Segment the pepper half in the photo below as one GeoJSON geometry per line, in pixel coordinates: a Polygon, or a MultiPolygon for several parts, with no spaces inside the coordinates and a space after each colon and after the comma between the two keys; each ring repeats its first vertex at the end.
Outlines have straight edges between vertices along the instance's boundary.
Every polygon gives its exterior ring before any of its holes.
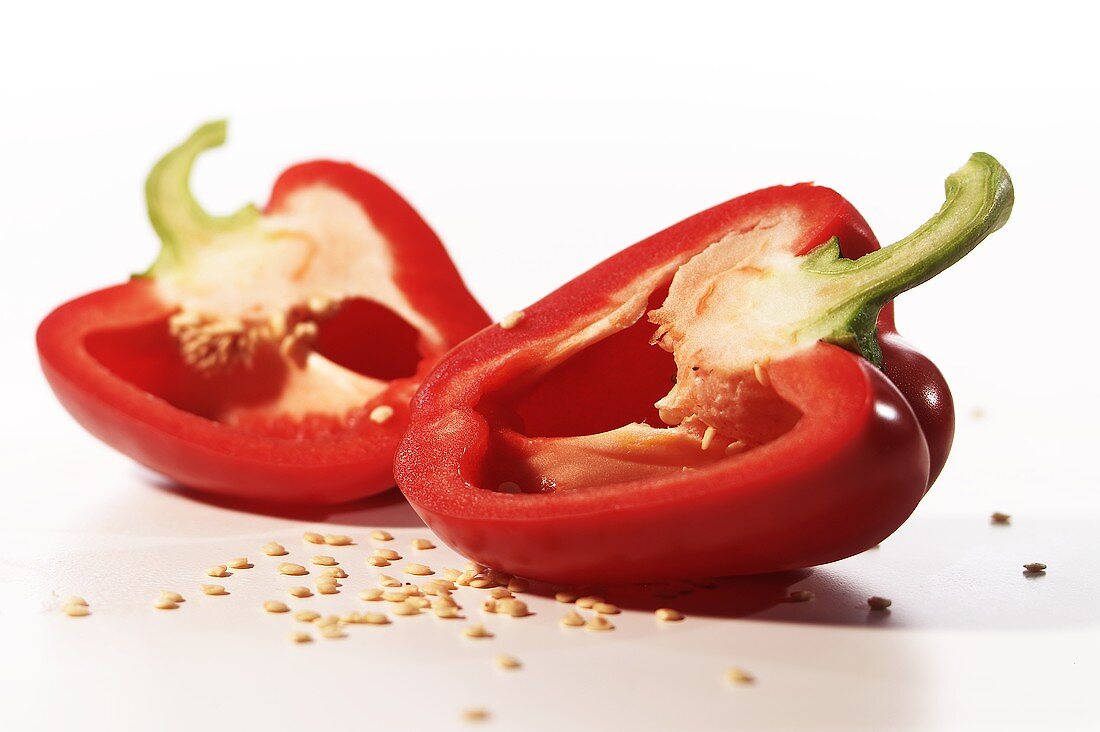
{"type": "Polygon", "coordinates": [[[467,290],[437,236],[402,197],[372,174],[346,163],[316,161],[293,166],[279,177],[264,211],[248,206],[229,216],[211,217],[193,199],[188,185],[192,165],[201,152],[224,143],[225,122],[205,124],[155,166],[145,186],[150,219],[164,245],[146,274],[66,303],[49,315],[38,328],[37,340],[42,369],[59,400],[88,431],[111,446],[179,483],[209,492],[274,501],[325,503],[346,501],[392,487],[392,456],[407,423],[408,403],[423,376],[448,348],[489,323],[489,318],[467,290]]]}
{"type": "Polygon", "coordinates": [[[531,578],[570,583],[620,583],[771,572],[824,564],[867,550],[896,530],[914,510],[945,462],[953,434],[953,410],[946,382],[932,363],[897,338],[890,300],[953,264],[1008,219],[1013,199],[1011,180],[994,158],[978,153],[946,182],[947,200],[940,212],[906,239],[881,250],[863,218],[839,193],[809,184],[764,189],[709,209],[613,256],[528,308],[514,328],[490,327],[457,347],[428,376],[414,401],[410,427],[396,456],[395,473],[399,485],[426,523],[456,550],[489,566],[531,578]]]}

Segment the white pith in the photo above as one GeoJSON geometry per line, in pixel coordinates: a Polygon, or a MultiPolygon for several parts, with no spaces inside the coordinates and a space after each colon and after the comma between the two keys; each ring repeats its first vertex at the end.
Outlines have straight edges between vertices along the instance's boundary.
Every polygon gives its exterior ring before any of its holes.
{"type": "Polygon", "coordinates": [[[285,200],[280,213],[261,217],[254,227],[216,235],[211,241],[186,250],[184,265],[158,272],[154,280],[160,298],[181,308],[170,324],[186,361],[199,370],[221,368],[236,360],[248,363],[255,348],[278,347],[288,368],[284,391],[269,403],[226,411],[221,421],[232,422],[246,414],[274,414],[299,417],[309,414],[340,415],[367,402],[384,389],[387,383],[351,371],[310,350],[317,329],[315,323],[348,298],[365,298],[387,306],[420,332],[429,346],[443,342],[440,333],[416,310],[393,281],[395,267],[387,241],[358,203],[337,189],[319,185],[297,190],[285,200]]]}

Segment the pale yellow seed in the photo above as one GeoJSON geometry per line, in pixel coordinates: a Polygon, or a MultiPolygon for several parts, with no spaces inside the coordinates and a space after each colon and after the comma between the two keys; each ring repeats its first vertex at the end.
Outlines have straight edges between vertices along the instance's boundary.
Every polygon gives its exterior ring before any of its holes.
{"type": "Polygon", "coordinates": [[[338,584],[334,581],[318,581],[317,586],[317,590],[319,594],[326,595],[339,594],[338,584]]]}
{"type": "Polygon", "coordinates": [[[512,594],[508,589],[504,587],[497,587],[490,590],[490,596],[496,599],[510,598],[514,596],[512,594]]]}
{"type": "Polygon", "coordinates": [[[346,633],[337,625],[324,625],[319,628],[319,634],[326,639],[338,639],[346,637],[346,633]]]}
{"type": "Polygon", "coordinates": [[[446,619],[453,619],[458,617],[459,609],[454,606],[443,605],[441,606],[432,606],[433,613],[438,617],[446,619]]]}
{"type": "Polygon", "coordinates": [[[420,608],[405,602],[403,602],[393,606],[391,612],[396,615],[403,616],[416,615],[420,613],[420,608]]]}
{"type": "Polygon", "coordinates": [[[432,602],[432,607],[441,607],[448,606],[458,608],[457,602],[453,598],[444,595],[436,597],[432,602]]]}
{"type": "Polygon", "coordinates": [[[394,414],[394,408],[388,405],[379,405],[372,409],[369,415],[369,419],[376,424],[383,424],[389,420],[394,414]]]}
{"type": "Polygon", "coordinates": [[[400,587],[402,584],[400,580],[388,575],[379,575],[378,581],[381,586],[386,587],[400,587]]]}
{"type": "Polygon", "coordinates": [[[502,329],[509,330],[517,326],[525,317],[524,311],[513,311],[500,320],[500,326],[502,329]]]}
{"type": "Polygon", "coordinates": [[[498,608],[497,602],[494,598],[490,598],[483,601],[481,609],[484,611],[490,613],[496,613],[498,608]]]}
{"type": "Polygon", "coordinates": [[[289,587],[288,592],[291,596],[299,598],[307,598],[312,596],[313,594],[309,587],[302,586],[289,587]]]}
{"type": "Polygon", "coordinates": [[[326,534],[323,538],[325,544],[333,546],[344,546],[351,545],[353,542],[351,536],[336,534],[326,534]]]}
{"type": "Polygon", "coordinates": [[[767,359],[763,362],[754,363],[753,368],[755,378],[765,388],[770,387],[770,378],[766,369],[769,363],[767,359]]]}
{"type": "Polygon", "coordinates": [[[324,544],[325,542],[324,535],[316,532],[304,532],[303,537],[304,541],[314,544],[324,544]]]}
{"type": "Polygon", "coordinates": [[[513,599],[506,599],[498,601],[498,609],[502,612],[512,617],[524,617],[530,614],[527,604],[521,600],[513,599]]]}
{"type": "Polygon", "coordinates": [[[522,666],[521,662],[515,657],[508,654],[501,654],[496,657],[496,665],[502,669],[509,670],[515,670],[521,668],[522,666]]]}
{"type": "Polygon", "coordinates": [[[318,617],[313,623],[319,627],[322,627],[336,625],[339,623],[339,616],[330,614],[330,615],[318,617]]]}
{"type": "Polygon", "coordinates": [[[743,685],[752,684],[756,680],[754,675],[745,669],[737,667],[732,667],[726,670],[726,678],[728,682],[732,684],[743,685]]]}
{"type": "Polygon", "coordinates": [[[1047,565],[1043,563],[1039,562],[1034,562],[1023,565],[1025,570],[1029,573],[1041,573],[1047,571],[1047,565]]]}
{"type": "Polygon", "coordinates": [[[620,610],[617,606],[611,603],[603,602],[599,602],[594,605],[593,608],[597,613],[605,615],[612,614],[619,614],[620,610]]]}
{"type": "Polygon", "coordinates": [[[61,611],[68,616],[73,617],[78,617],[90,615],[90,609],[86,603],[67,603],[61,607],[61,611]]]}
{"type": "Polygon", "coordinates": [[[382,558],[390,561],[399,560],[403,557],[398,552],[392,549],[384,548],[374,549],[374,556],[382,558]]]}
{"type": "Polygon", "coordinates": [[[507,589],[513,592],[527,592],[530,587],[529,581],[525,579],[517,577],[513,577],[507,584],[507,589]]]}
{"type": "Polygon", "coordinates": [[[871,610],[884,610],[888,608],[892,605],[892,601],[890,599],[877,596],[868,597],[867,603],[871,610]]]}
{"type": "Polygon", "coordinates": [[[246,557],[239,557],[233,559],[226,563],[227,567],[233,569],[248,569],[253,567],[246,557]]]}
{"type": "Polygon", "coordinates": [[[382,557],[377,556],[373,556],[368,558],[367,562],[371,565],[377,567],[385,567],[390,566],[390,562],[382,557]]]}
{"type": "Polygon", "coordinates": [[[999,512],[994,512],[991,516],[991,522],[995,524],[1009,524],[1011,521],[1011,515],[999,512]]]}
{"type": "Polygon", "coordinates": [[[75,605],[88,606],[87,601],[83,597],[77,596],[69,596],[65,601],[64,605],[75,605]]]}
{"type": "Polygon", "coordinates": [[[421,597],[409,597],[406,602],[410,605],[419,609],[425,609],[430,607],[430,602],[427,598],[421,597]]]}
{"type": "Polygon", "coordinates": [[[808,602],[814,599],[816,595],[812,592],[807,590],[797,590],[799,591],[794,591],[788,594],[787,601],[793,603],[799,603],[808,602]]]}
{"type": "Polygon", "coordinates": [[[367,624],[382,625],[388,624],[390,622],[387,616],[382,613],[376,612],[368,612],[363,614],[363,622],[367,624]]]}
{"type": "Polygon", "coordinates": [[[454,581],[457,586],[469,586],[476,576],[476,574],[472,571],[468,570],[461,573],[454,581]]]}
{"type": "Polygon", "coordinates": [[[462,573],[460,570],[453,568],[444,568],[441,573],[442,577],[448,581],[455,582],[462,573]]]}
{"type": "Polygon", "coordinates": [[[322,570],[322,575],[326,577],[338,579],[343,579],[348,577],[346,571],[339,567],[330,567],[322,570]]]}
{"type": "Polygon", "coordinates": [[[591,609],[598,603],[602,602],[602,598],[595,596],[585,596],[577,599],[575,603],[577,606],[586,609],[591,609]]]}
{"type": "Polygon", "coordinates": [[[714,427],[710,426],[707,426],[701,440],[701,449],[705,451],[709,449],[717,433],[714,427]]]}
{"type": "Polygon", "coordinates": [[[433,570],[427,565],[417,563],[413,563],[406,566],[404,570],[406,574],[417,576],[426,576],[434,574],[433,570]]]}
{"type": "Polygon", "coordinates": [[[471,708],[463,710],[462,715],[463,720],[467,722],[482,722],[487,720],[490,718],[490,714],[488,710],[478,707],[480,708],[471,708]]]}
{"type": "Polygon", "coordinates": [[[561,603],[571,604],[577,602],[579,596],[573,592],[561,591],[555,594],[555,600],[561,603]]]}
{"type": "Polygon", "coordinates": [[[311,560],[313,564],[323,566],[334,566],[338,564],[337,560],[333,557],[326,555],[315,555],[311,560]]]}
{"type": "Polygon", "coordinates": [[[403,603],[408,599],[408,594],[401,590],[395,590],[391,591],[383,592],[381,599],[388,602],[403,603]]]}
{"type": "Polygon", "coordinates": [[[563,626],[570,627],[580,627],[585,625],[585,620],[580,614],[575,611],[570,611],[561,618],[560,622],[563,626]]]}
{"type": "Polygon", "coordinates": [[[491,588],[497,585],[491,578],[483,577],[478,577],[469,581],[469,586],[473,588],[480,589],[491,588]]]}
{"type": "Polygon", "coordinates": [[[732,455],[741,452],[747,448],[747,444],[740,440],[734,440],[726,446],[725,451],[726,455],[732,455]]]}
{"type": "Polygon", "coordinates": [[[381,600],[384,591],[380,588],[370,588],[360,592],[358,596],[361,600],[368,601],[377,601],[381,600]]]}
{"type": "Polygon", "coordinates": [[[161,590],[161,598],[165,599],[171,602],[178,603],[184,602],[184,597],[180,593],[173,591],[161,590]]]}
{"type": "Polygon", "coordinates": [[[489,569],[485,566],[476,562],[470,561],[465,565],[465,570],[472,572],[476,575],[483,573],[489,569]]]}
{"type": "Polygon", "coordinates": [[[211,577],[216,577],[220,578],[229,576],[226,565],[217,565],[207,570],[206,574],[211,577]]]}
{"type": "Polygon", "coordinates": [[[283,602],[275,600],[268,600],[263,603],[263,609],[269,613],[284,613],[289,611],[289,607],[283,602]]]}
{"type": "Polygon", "coordinates": [[[483,625],[479,624],[463,627],[462,632],[464,636],[471,638],[492,638],[493,634],[486,629],[483,625]]]}
{"type": "Polygon", "coordinates": [[[180,606],[175,602],[167,598],[161,597],[155,601],[154,606],[156,609],[169,610],[176,609],[180,606]]]}
{"type": "Polygon", "coordinates": [[[393,536],[390,532],[383,530],[376,530],[371,532],[370,536],[372,540],[379,541],[389,541],[393,540],[393,536]]]}
{"type": "Polygon", "coordinates": [[[413,550],[430,550],[436,548],[433,542],[428,539],[422,538],[416,538],[411,543],[413,550]]]}
{"type": "Polygon", "coordinates": [[[284,562],[278,565],[277,570],[281,575],[298,576],[308,575],[309,573],[307,568],[298,564],[284,562]]]}
{"type": "Polygon", "coordinates": [[[319,613],[311,610],[304,610],[302,611],[298,611],[294,616],[297,621],[306,622],[313,622],[321,617],[319,613]]]}
{"type": "Polygon", "coordinates": [[[664,622],[676,622],[684,619],[684,615],[675,609],[669,608],[660,608],[655,611],[655,615],[658,620],[664,622]]]}
{"type": "Polygon", "coordinates": [[[290,634],[291,641],[299,644],[311,642],[313,639],[311,635],[302,631],[297,631],[290,634]]]}
{"type": "Polygon", "coordinates": [[[360,624],[364,622],[363,617],[359,612],[350,612],[340,616],[340,622],[346,624],[360,624]]]}
{"type": "Polygon", "coordinates": [[[284,556],[288,553],[284,546],[276,542],[269,542],[262,547],[262,552],[268,556],[284,556]]]}
{"type": "Polygon", "coordinates": [[[616,627],[602,615],[595,615],[586,622],[585,626],[587,630],[598,631],[605,631],[612,630],[616,627]]]}
{"type": "Polygon", "coordinates": [[[229,594],[223,585],[211,584],[203,584],[200,586],[202,591],[205,595],[216,596],[227,595],[229,594]]]}

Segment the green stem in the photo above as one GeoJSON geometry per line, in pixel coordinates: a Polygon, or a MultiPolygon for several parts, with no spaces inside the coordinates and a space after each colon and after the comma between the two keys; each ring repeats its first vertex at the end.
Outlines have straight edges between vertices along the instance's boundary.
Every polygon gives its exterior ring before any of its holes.
{"type": "Polygon", "coordinates": [[[153,273],[166,267],[179,266],[185,262],[188,250],[209,242],[217,234],[248,226],[258,220],[260,213],[256,207],[248,205],[228,216],[212,216],[202,209],[190,190],[190,177],[194,162],[202,152],[223,145],[226,135],[226,122],[222,120],[201,125],[187,140],[164,156],[153,168],[146,181],[145,191],[149,218],[162,243],[161,252],[149,273],[153,273]]]}

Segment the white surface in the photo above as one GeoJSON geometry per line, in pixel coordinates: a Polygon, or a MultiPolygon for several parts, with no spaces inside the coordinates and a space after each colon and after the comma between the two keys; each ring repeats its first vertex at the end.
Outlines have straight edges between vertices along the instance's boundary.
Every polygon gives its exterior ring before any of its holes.
{"type": "MultiPolygon", "coordinates": [[[[485,705],[499,729],[779,729],[783,728],[1072,729],[1090,726],[1100,650],[1095,335],[1097,108],[1095,18],[1031,6],[858,7],[843,11],[831,3],[749,10],[553,4],[536,13],[516,4],[408,6],[404,11],[194,2],[182,6],[22,5],[0,21],[5,114],[0,119],[0,218],[3,222],[0,478],[5,494],[0,519],[0,729],[301,729],[303,724],[449,729],[465,707],[485,705]],[[811,179],[836,187],[859,207],[885,242],[903,235],[939,205],[942,179],[977,148],[996,154],[1016,178],[1017,208],[1009,225],[956,268],[899,301],[898,324],[944,368],[961,414],[955,449],[942,479],[908,524],[878,550],[819,570],[795,583],[818,594],[812,604],[767,606],[787,589],[784,578],[747,581],[669,601],[693,613],[685,623],[659,628],[645,610],[626,611],[607,635],[558,628],[561,606],[536,598],[531,619],[487,618],[494,640],[460,639],[457,623],[425,616],[351,629],[350,638],[297,647],[285,639],[294,621],[261,613],[259,604],[290,584],[257,549],[270,538],[284,541],[299,560],[317,552],[297,539],[304,528],[344,530],[361,543],[331,553],[352,557],[344,593],[292,603],[322,609],[363,605],[354,594],[377,574],[363,565],[369,528],[394,527],[399,550],[426,533],[396,494],[332,514],[280,516],[171,491],[83,433],[54,402],[37,368],[32,330],[49,308],[77,294],[116,282],[152,261],[156,243],[144,217],[141,184],[152,161],[201,121],[223,114],[231,117],[230,144],[197,168],[198,195],[215,210],[264,199],[277,171],[294,161],[322,155],[351,159],[381,174],[418,206],[448,244],[475,294],[497,316],[521,306],[608,254],[711,204],[766,184],[811,179]],[[198,595],[206,566],[244,553],[258,566],[227,579],[228,598],[198,595]],[[61,597],[86,595],[94,614],[77,620],[59,615],[61,597]],[[183,591],[189,601],[175,613],[151,609],[161,588],[183,591]],[[730,688],[722,672],[743,665],[760,678],[753,688],[730,688]],[[506,675],[490,662],[500,650],[520,656],[526,668],[506,675]],[[875,593],[895,600],[888,616],[867,615],[863,600],[875,593]],[[1048,575],[1025,579],[1020,564],[1048,562],[1048,575]],[[1009,528],[988,525],[993,509],[1015,515],[1009,528]]],[[[460,561],[440,548],[423,554],[437,568],[460,561]]]]}

